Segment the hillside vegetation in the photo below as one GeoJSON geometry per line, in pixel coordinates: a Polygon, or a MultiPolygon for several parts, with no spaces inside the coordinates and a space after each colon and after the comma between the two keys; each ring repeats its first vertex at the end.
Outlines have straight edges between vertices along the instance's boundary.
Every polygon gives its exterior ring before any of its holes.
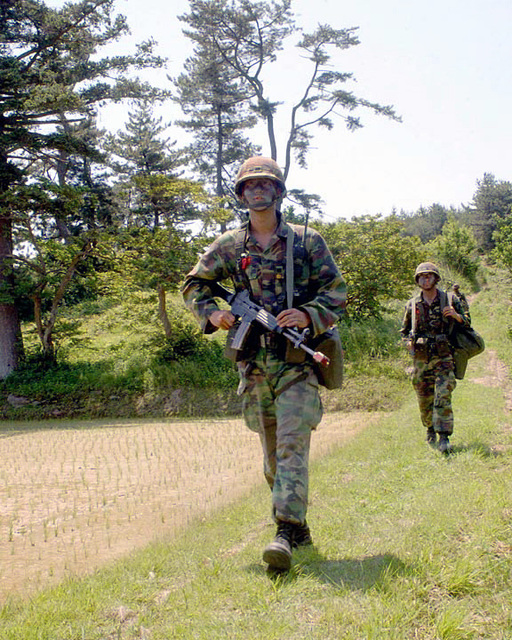
{"type": "MultiPolygon", "coordinates": [[[[228,416],[240,414],[240,401],[236,394],[238,375],[235,366],[223,356],[224,331],[211,338],[202,338],[194,320],[177,295],[170,303],[176,338],[166,339],[156,318],[155,301],[151,296],[134,296],[125,302],[103,307],[81,304],[69,309],[69,321],[76,322],[74,339],[65,343],[62,363],[45,368],[44,361],[35,357],[0,385],[0,414],[5,419],[42,419],[59,417],[76,418],[155,416],[184,417],[228,416]]],[[[340,327],[346,352],[346,382],[344,391],[324,392],[325,407],[330,410],[385,409],[395,406],[407,382],[404,372],[404,356],[398,335],[403,303],[397,302],[389,306],[382,318],[342,323],[340,327]]],[[[28,324],[24,341],[30,346],[36,342],[28,324]]]]}

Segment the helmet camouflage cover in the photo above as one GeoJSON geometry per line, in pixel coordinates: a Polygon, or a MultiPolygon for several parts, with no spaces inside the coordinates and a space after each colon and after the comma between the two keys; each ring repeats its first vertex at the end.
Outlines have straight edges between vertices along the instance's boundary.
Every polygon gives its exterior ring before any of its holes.
{"type": "Polygon", "coordinates": [[[432,273],[436,276],[437,280],[440,280],[441,276],[438,267],[434,263],[430,262],[425,262],[418,265],[415,272],[415,281],[417,282],[419,277],[421,274],[432,273]]]}
{"type": "Polygon", "coordinates": [[[255,178],[265,178],[273,180],[281,190],[281,197],[285,196],[286,190],[283,172],[274,159],[261,156],[252,156],[244,162],[239,170],[235,180],[235,192],[239,199],[242,195],[243,185],[245,181],[255,178]]]}

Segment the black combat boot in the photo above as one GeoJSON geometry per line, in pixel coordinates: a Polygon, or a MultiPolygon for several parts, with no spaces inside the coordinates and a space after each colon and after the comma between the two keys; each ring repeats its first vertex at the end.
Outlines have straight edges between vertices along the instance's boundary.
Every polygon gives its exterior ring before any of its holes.
{"type": "Polygon", "coordinates": [[[305,521],[303,525],[295,525],[293,535],[292,548],[296,548],[301,547],[312,545],[313,543],[309,527],[305,521]]]}
{"type": "Polygon", "coordinates": [[[428,430],[427,428],[427,436],[426,440],[429,445],[433,447],[437,447],[436,438],[436,433],[433,428],[429,428],[428,430]]]}
{"type": "Polygon", "coordinates": [[[451,444],[450,444],[448,435],[444,433],[440,433],[438,448],[439,451],[443,453],[447,454],[451,452],[452,448],[451,444]]]}
{"type": "Polygon", "coordinates": [[[284,571],[289,570],[291,566],[292,552],[293,536],[295,525],[291,523],[279,521],[278,524],[276,536],[272,542],[263,550],[263,560],[268,564],[270,569],[275,569],[284,571]]]}

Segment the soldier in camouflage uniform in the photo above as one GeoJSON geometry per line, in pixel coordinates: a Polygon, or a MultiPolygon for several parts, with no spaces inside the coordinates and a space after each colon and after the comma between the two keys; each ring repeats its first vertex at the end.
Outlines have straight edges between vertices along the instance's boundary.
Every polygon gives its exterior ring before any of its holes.
{"type": "Polygon", "coordinates": [[[436,286],[440,279],[440,274],[436,265],[430,262],[419,264],[415,273],[415,280],[421,290],[420,294],[410,299],[406,306],[401,333],[413,358],[413,366],[412,382],[417,394],[421,419],[427,431],[427,442],[447,454],[451,448],[449,438],[453,432],[453,413],[451,403],[451,395],[456,386],[453,353],[448,337],[452,322],[463,323],[469,327],[469,320],[458,298],[453,296],[452,305],[443,303],[448,301],[446,294],[436,286]]]}
{"type": "MultiPolygon", "coordinates": [[[[235,182],[236,194],[249,210],[249,220],[240,228],[226,232],[216,239],[185,279],[182,293],[187,306],[196,316],[204,333],[233,329],[236,320],[230,310],[220,310],[213,298],[209,283],[230,279],[237,291],[249,289],[252,300],[274,315],[281,327],[299,328],[309,327],[312,337],[320,334],[338,321],[346,306],[346,285],[322,237],[315,230],[285,223],[276,205],[286,195],[283,174],[274,160],[258,156],[250,158],[242,165],[235,182]],[[286,238],[298,242],[293,251],[294,272],[293,307],[287,309],[286,296],[286,238]]],[[[306,359],[290,361],[286,341],[281,335],[256,332],[238,364],[244,418],[248,427],[259,434],[263,450],[264,474],[272,493],[272,513],[277,525],[277,537],[264,549],[263,558],[271,568],[286,570],[291,566],[292,548],[313,543],[306,520],[308,493],[308,463],[311,433],[321,421],[322,407],[318,387],[318,380],[311,362],[306,359]]]]}

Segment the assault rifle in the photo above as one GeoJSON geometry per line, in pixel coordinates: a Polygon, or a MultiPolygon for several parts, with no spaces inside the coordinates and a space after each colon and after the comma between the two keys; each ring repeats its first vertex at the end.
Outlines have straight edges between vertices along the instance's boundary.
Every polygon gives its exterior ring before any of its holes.
{"type": "Polygon", "coordinates": [[[242,350],[247,336],[253,322],[257,323],[268,331],[279,333],[292,343],[295,348],[300,348],[313,358],[315,362],[325,367],[329,367],[330,359],[326,355],[308,347],[305,343],[311,332],[307,327],[300,332],[290,328],[280,327],[276,318],[262,307],[252,301],[247,290],[238,293],[230,291],[216,282],[209,282],[212,294],[223,299],[230,305],[232,314],[239,318],[240,324],[229,347],[238,352],[242,350]]]}

